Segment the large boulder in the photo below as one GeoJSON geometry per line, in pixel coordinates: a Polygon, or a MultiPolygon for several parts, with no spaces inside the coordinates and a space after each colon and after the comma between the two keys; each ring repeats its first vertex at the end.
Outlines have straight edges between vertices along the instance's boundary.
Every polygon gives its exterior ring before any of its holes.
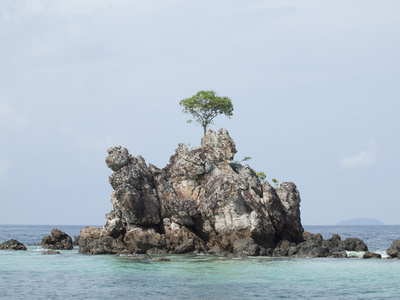
{"type": "Polygon", "coordinates": [[[0,244],[0,250],[27,250],[26,246],[21,243],[18,241],[14,239],[11,239],[7,241],[0,244]]]}
{"type": "Polygon", "coordinates": [[[117,239],[111,236],[102,236],[101,234],[103,230],[99,228],[87,226],[80,231],[79,248],[79,253],[92,254],[116,254],[124,251],[126,247],[120,238],[117,239]]]}
{"type": "Polygon", "coordinates": [[[283,183],[276,189],[266,182],[262,184],[252,168],[233,162],[236,146],[226,129],[222,129],[217,132],[209,130],[203,138],[200,147],[189,148],[183,144],[179,144],[167,167],[160,169],[151,164],[147,165],[142,156],[134,157],[125,148],[117,147],[108,149],[107,166],[115,172],[110,176],[110,183],[114,190],[111,196],[113,210],[106,215],[106,221],[102,229],[86,228],[81,231],[79,246],[79,252],[92,254],[128,252],[143,253],[150,251],[168,251],[172,253],[184,253],[195,250],[252,255],[261,255],[274,247],[282,240],[297,244],[303,241],[303,229],[300,219],[300,195],[294,183],[283,183]]]}
{"type": "Polygon", "coordinates": [[[45,249],[58,250],[72,250],[73,248],[73,244],[72,239],[70,236],[63,232],[57,229],[52,229],[51,231],[51,235],[49,236],[44,237],[41,242],[41,246],[45,249]]]}
{"type": "Polygon", "coordinates": [[[344,240],[345,246],[345,250],[352,251],[368,251],[368,247],[367,246],[361,239],[357,238],[347,238],[344,240]]]}
{"type": "Polygon", "coordinates": [[[400,240],[398,239],[396,240],[394,240],[391,245],[386,251],[386,252],[390,257],[395,258],[400,258],[400,240]]]}

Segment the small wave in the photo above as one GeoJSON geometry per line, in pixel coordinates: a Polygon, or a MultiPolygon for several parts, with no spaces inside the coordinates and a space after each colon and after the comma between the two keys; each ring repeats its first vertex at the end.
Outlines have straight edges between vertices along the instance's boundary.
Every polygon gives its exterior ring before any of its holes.
{"type": "MultiPolygon", "coordinates": [[[[363,258],[363,255],[366,253],[363,251],[358,252],[356,251],[346,251],[348,256],[348,257],[353,258],[351,257],[363,258]]],[[[382,259],[385,259],[389,257],[386,253],[386,251],[372,251],[375,253],[380,254],[382,259]]]]}
{"type": "Polygon", "coordinates": [[[346,251],[348,257],[350,258],[354,257],[359,258],[363,258],[363,256],[365,252],[366,251],[346,251]]]}
{"type": "Polygon", "coordinates": [[[386,251],[377,251],[374,253],[380,254],[382,259],[390,258],[389,257],[389,255],[387,255],[386,251]]]}
{"type": "Polygon", "coordinates": [[[46,250],[42,248],[38,248],[36,249],[29,249],[30,252],[42,252],[46,250]]]}

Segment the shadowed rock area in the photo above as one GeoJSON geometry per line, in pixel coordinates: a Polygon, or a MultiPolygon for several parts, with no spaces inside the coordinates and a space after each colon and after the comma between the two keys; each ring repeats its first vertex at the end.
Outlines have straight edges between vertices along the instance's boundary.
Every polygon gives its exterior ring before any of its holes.
{"type": "Polygon", "coordinates": [[[51,231],[51,235],[43,238],[41,244],[43,248],[47,249],[56,250],[54,249],[63,250],[72,250],[73,248],[73,243],[71,237],[65,233],[57,229],[52,229],[51,231]]]}
{"type": "Polygon", "coordinates": [[[11,239],[7,241],[0,244],[0,250],[27,250],[26,246],[21,243],[18,241],[14,239],[11,239]]]}
{"type": "Polygon", "coordinates": [[[386,251],[387,254],[392,258],[400,258],[400,239],[396,239],[398,240],[394,240],[391,245],[386,251]]]}
{"type": "MultiPolygon", "coordinates": [[[[217,255],[288,255],[290,248],[305,242],[300,217],[300,195],[295,184],[291,182],[285,182],[274,188],[267,181],[261,182],[253,170],[247,165],[238,164],[233,162],[237,147],[225,128],[215,132],[210,129],[202,139],[201,146],[190,149],[184,144],[180,144],[169,163],[163,170],[151,164],[147,165],[144,158],[131,156],[126,148],[116,147],[108,149],[107,166],[115,172],[108,178],[113,190],[110,200],[114,209],[106,215],[106,221],[103,228],[86,227],[80,232],[79,252],[89,254],[141,253],[184,253],[196,251],[217,255]]],[[[294,254],[301,256],[308,248],[315,249],[307,243],[294,254]]],[[[325,256],[334,255],[329,250],[325,256]]]]}

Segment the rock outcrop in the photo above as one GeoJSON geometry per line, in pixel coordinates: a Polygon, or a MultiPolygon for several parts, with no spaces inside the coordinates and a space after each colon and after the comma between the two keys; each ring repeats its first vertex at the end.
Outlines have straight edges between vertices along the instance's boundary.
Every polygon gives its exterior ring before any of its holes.
{"type": "Polygon", "coordinates": [[[71,250],[73,249],[73,245],[71,237],[65,233],[57,229],[52,229],[51,231],[51,235],[47,236],[42,239],[41,245],[44,249],[59,250],[71,250]]]}
{"type": "Polygon", "coordinates": [[[18,241],[14,239],[11,239],[7,241],[0,244],[0,250],[27,250],[26,246],[21,243],[18,241]]]}
{"type": "Polygon", "coordinates": [[[296,244],[283,239],[272,252],[272,256],[279,257],[283,256],[300,257],[326,257],[343,258],[347,257],[347,251],[368,251],[367,247],[363,241],[357,238],[346,238],[343,242],[338,234],[333,234],[330,239],[324,240],[321,234],[313,234],[306,231],[303,235],[304,242],[296,244]]]}
{"type": "Polygon", "coordinates": [[[392,258],[400,258],[400,240],[398,239],[396,240],[394,240],[391,245],[386,251],[387,254],[392,258]]]}
{"type": "Polygon", "coordinates": [[[344,241],[345,246],[344,248],[349,251],[358,251],[356,252],[363,251],[368,251],[368,247],[367,246],[361,239],[357,238],[346,238],[344,241]]]}
{"type": "Polygon", "coordinates": [[[184,144],[180,144],[174,155],[170,157],[170,162],[164,169],[160,169],[151,164],[147,165],[142,156],[132,157],[126,148],[117,147],[108,149],[107,166],[115,172],[108,179],[114,190],[110,199],[114,209],[106,215],[106,221],[103,228],[86,227],[80,232],[79,252],[90,254],[111,254],[124,252],[135,253],[161,253],[167,251],[173,253],[186,253],[194,250],[213,253],[224,252],[251,255],[266,255],[282,240],[296,244],[303,242],[303,229],[300,219],[300,196],[295,183],[285,182],[275,189],[267,181],[261,182],[253,170],[247,165],[232,163],[237,147],[225,128],[216,132],[209,130],[203,138],[201,146],[190,149],[184,144]]]}

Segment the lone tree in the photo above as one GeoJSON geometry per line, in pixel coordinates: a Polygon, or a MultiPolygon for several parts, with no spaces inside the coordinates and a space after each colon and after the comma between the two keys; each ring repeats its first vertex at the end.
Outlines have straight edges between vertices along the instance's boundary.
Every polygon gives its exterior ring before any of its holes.
{"type": "MultiPolygon", "coordinates": [[[[219,97],[216,92],[211,90],[212,91],[200,91],[192,97],[181,100],[179,104],[184,107],[183,112],[186,113],[191,114],[197,123],[201,124],[204,130],[204,136],[206,133],[208,124],[213,124],[213,120],[218,114],[223,114],[230,118],[233,114],[233,106],[230,98],[226,97],[219,97]]],[[[188,123],[192,123],[194,120],[188,120],[188,123]]]]}

